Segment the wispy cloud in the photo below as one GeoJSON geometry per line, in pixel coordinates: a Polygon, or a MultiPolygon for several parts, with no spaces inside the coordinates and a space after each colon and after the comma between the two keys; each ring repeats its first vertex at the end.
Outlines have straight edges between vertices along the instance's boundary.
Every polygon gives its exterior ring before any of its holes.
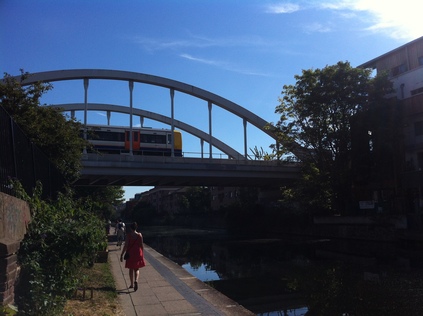
{"type": "Polygon", "coordinates": [[[271,4],[266,7],[266,12],[268,13],[281,14],[292,13],[300,10],[300,6],[298,4],[290,3],[281,3],[279,4],[271,4]]]}
{"type": "Polygon", "coordinates": [[[257,36],[233,37],[218,37],[214,38],[210,37],[188,34],[185,39],[174,39],[170,40],[164,39],[159,39],[137,36],[131,39],[132,41],[149,51],[165,50],[174,49],[174,50],[190,48],[206,48],[215,47],[219,48],[238,47],[258,47],[263,48],[273,44],[268,42],[257,36]]]}
{"type": "MultiPolygon", "coordinates": [[[[304,12],[316,10],[324,10],[336,12],[341,18],[348,19],[354,18],[362,20],[358,25],[364,25],[363,30],[385,34],[390,37],[397,39],[413,39],[423,35],[423,20],[421,13],[423,10],[423,1],[419,0],[385,1],[387,0],[335,0],[313,1],[301,0],[295,3],[283,1],[277,4],[272,4],[266,7],[266,13],[284,14],[296,12],[300,10],[304,12]]],[[[305,28],[306,32],[326,32],[330,31],[330,27],[325,23],[328,21],[311,21],[310,25],[305,28]]]]}
{"type": "Polygon", "coordinates": [[[175,40],[157,39],[145,37],[137,36],[132,39],[136,44],[138,44],[145,49],[149,51],[164,50],[168,49],[193,48],[204,48],[216,45],[208,41],[201,40],[195,39],[179,39],[175,40]]]}
{"type": "Polygon", "coordinates": [[[207,59],[195,57],[189,54],[181,54],[180,57],[193,61],[200,63],[217,66],[222,67],[227,67],[228,65],[226,63],[219,61],[207,59]]]}
{"type": "Polygon", "coordinates": [[[332,28],[328,25],[324,25],[318,22],[314,22],[303,26],[304,30],[308,33],[316,33],[316,32],[320,33],[324,33],[331,32],[332,28]]]}
{"type": "Polygon", "coordinates": [[[190,33],[187,33],[187,37],[184,39],[170,40],[149,38],[140,36],[132,38],[132,41],[139,45],[147,51],[153,52],[161,50],[171,50],[176,53],[182,58],[198,63],[205,64],[226,70],[242,74],[261,76],[270,76],[269,74],[257,72],[246,67],[239,66],[234,63],[225,62],[225,61],[209,59],[198,57],[188,53],[183,53],[181,52],[193,50],[202,51],[197,49],[207,48],[228,49],[234,48],[237,49],[256,49],[263,50],[270,49],[273,51],[281,48],[281,42],[269,41],[259,36],[222,37],[208,37],[190,33]]]}
{"type": "MultiPolygon", "coordinates": [[[[301,10],[306,11],[315,9],[320,8],[306,3],[301,4],[288,2],[282,2],[278,4],[271,4],[265,7],[265,13],[280,14],[287,14],[296,12],[301,10]]],[[[312,21],[308,24],[302,26],[303,30],[307,33],[326,33],[331,31],[331,27],[330,27],[324,23],[316,21],[312,21]]],[[[330,8],[334,9],[338,7],[335,6],[330,7],[330,4],[326,4],[321,8],[330,8]]]]}
{"type": "Polygon", "coordinates": [[[420,0],[402,0],[402,2],[381,0],[344,0],[336,1],[321,2],[320,9],[335,10],[343,13],[345,18],[348,13],[350,17],[363,17],[363,22],[368,25],[365,29],[369,31],[383,33],[393,38],[400,39],[413,39],[423,35],[423,19],[420,17],[423,10],[423,2],[420,0]]]}
{"type": "Polygon", "coordinates": [[[193,56],[189,54],[181,54],[180,57],[199,63],[210,65],[219,68],[233,72],[239,73],[242,74],[260,76],[265,76],[267,77],[271,75],[263,73],[262,73],[254,71],[250,69],[240,67],[232,63],[221,61],[196,57],[193,56]]]}

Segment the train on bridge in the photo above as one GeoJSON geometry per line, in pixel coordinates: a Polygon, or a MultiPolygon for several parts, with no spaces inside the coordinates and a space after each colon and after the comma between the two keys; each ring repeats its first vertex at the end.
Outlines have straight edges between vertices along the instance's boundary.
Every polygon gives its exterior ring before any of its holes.
{"type": "Polygon", "coordinates": [[[172,133],[174,144],[174,155],[182,157],[182,136],[180,131],[167,129],[145,128],[132,128],[132,140],[130,134],[131,130],[127,127],[119,127],[99,125],[87,125],[87,139],[93,147],[89,151],[111,154],[122,154],[129,153],[132,141],[132,153],[136,155],[163,156],[171,156],[172,144],[172,133]]]}

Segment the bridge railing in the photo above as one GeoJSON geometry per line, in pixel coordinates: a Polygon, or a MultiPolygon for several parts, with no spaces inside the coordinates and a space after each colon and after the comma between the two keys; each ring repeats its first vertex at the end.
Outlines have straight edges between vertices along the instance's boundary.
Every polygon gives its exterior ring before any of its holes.
{"type": "MultiPolygon", "coordinates": [[[[241,160],[245,160],[244,156],[240,154],[234,157],[222,152],[212,152],[211,154],[208,152],[202,152],[204,153],[198,152],[189,152],[185,151],[182,153],[183,157],[190,158],[201,158],[206,159],[210,158],[215,159],[228,159],[241,160]]],[[[255,157],[251,156],[247,156],[247,160],[255,160],[255,157]]]]}
{"type": "Polygon", "coordinates": [[[30,141],[19,126],[15,123],[10,115],[0,105],[0,124],[1,128],[0,139],[0,191],[15,197],[16,193],[13,188],[11,180],[18,180],[25,190],[27,194],[31,195],[37,181],[41,182],[43,186],[42,198],[56,198],[59,191],[63,189],[65,181],[62,175],[48,159],[42,151],[30,141]]]}
{"type": "MultiPolygon", "coordinates": [[[[208,158],[217,159],[228,159],[241,160],[245,160],[245,158],[242,154],[236,155],[229,155],[225,153],[219,152],[210,153],[206,152],[200,153],[202,152],[188,152],[184,151],[181,156],[188,158],[195,158],[210,159],[208,158]]],[[[138,150],[132,155],[137,156],[143,156],[164,157],[168,157],[169,153],[162,152],[162,153],[155,150],[138,150]]],[[[130,155],[130,151],[125,149],[119,150],[121,151],[115,150],[112,155],[120,155],[125,156],[130,155]]],[[[251,155],[247,156],[247,160],[259,160],[255,157],[251,155]]],[[[98,153],[94,150],[89,150],[88,153],[93,153],[97,154],[98,153]]],[[[99,152],[98,154],[110,154],[112,153],[99,152]]]]}
{"type": "MultiPolygon", "coordinates": [[[[119,162],[160,163],[182,163],[186,164],[203,163],[211,164],[242,165],[271,166],[277,166],[281,164],[281,162],[276,160],[271,160],[267,161],[263,160],[237,159],[231,159],[222,157],[221,159],[210,158],[205,156],[202,158],[188,157],[184,156],[180,157],[158,156],[131,155],[127,154],[105,154],[89,153],[82,156],[82,160],[89,161],[115,162],[119,162]]],[[[294,162],[290,163],[285,162],[282,164],[286,167],[291,166],[297,168],[299,164],[294,162]]]]}

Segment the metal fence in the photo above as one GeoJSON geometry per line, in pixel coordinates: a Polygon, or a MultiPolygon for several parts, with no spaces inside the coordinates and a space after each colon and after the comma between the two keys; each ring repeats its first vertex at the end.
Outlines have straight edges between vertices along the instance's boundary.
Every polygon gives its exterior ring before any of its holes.
{"type": "Polygon", "coordinates": [[[58,192],[63,190],[65,183],[64,177],[48,159],[44,153],[36,146],[32,143],[17,124],[13,120],[9,114],[0,105],[0,192],[15,196],[16,195],[10,180],[17,180],[21,183],[27,194],[32,195],[32,193],[37,181],[41,182],[43,187],[42,198],[56,199],[58,192]]]}

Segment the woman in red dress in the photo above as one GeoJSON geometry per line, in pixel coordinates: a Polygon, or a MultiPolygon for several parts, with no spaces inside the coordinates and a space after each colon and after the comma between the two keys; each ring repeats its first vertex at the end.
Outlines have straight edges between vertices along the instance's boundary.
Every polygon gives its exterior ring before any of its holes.
{"type": "Polygon", "coordinates": [[[137,223],[135,222],[129,226],[129,231],[127,234],[124,246],[121,253],[121,262],[123,259],[124,254],[129,255],[129,257],[125,259],[125,268],[129,268],[130,288],[134,288],[134,291],[137,291],[138,287],[139,269],[140,268],[145,266],[144,258],[143,253],[143,238],[141,233],[137,232],[137,223]]]}

